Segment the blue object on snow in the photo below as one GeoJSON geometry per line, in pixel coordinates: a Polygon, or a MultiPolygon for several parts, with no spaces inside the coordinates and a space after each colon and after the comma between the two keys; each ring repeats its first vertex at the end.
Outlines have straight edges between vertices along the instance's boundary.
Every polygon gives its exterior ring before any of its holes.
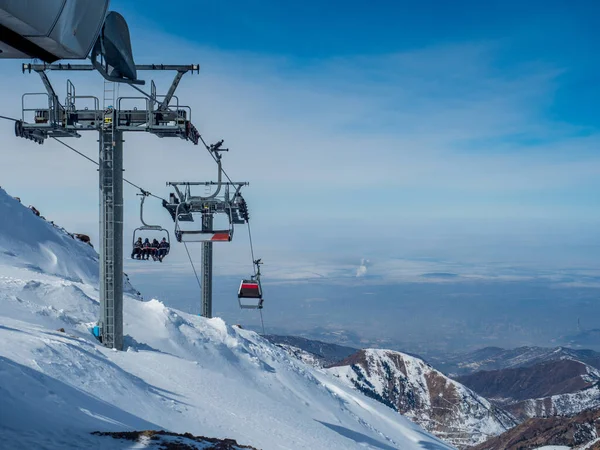
{"type": "Polygon", "coordinates": [[[100,329],[97,325],[92,328],[92,334],[97,338],[101,337],[100,336],[100,329]]]}

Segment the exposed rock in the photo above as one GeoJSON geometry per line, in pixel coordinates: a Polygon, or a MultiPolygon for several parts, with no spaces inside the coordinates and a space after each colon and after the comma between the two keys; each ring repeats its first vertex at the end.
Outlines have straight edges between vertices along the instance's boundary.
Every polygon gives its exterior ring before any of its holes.
{"type": "Polygon", "coordinates": [[[481,371],[476,373],[455,378],[456,380],[472,389],[479,394],[489,399],[508,399],[512,401],[516,401],[550,396],[558,394],[569,393],[588,388],[600,379],[600,373],[581,362],[572,360],[558,360],[527,367],[489,371],[481,371]]]}
{"type": "Polygon", "coordinates": [[[368,349],[359,351],[331,367],[327,370],[365,394],[387,405],[420,425],[433,434],[457,447],[462,448],[482,442],[492,436],[497,435],[516,425],[516,420],[509,414],[456,381],[450,379],[420,359],[400,352],[368,349]]]}
{"type": "Polygon", "coordinates": [[[259,450],[254,447],[238,444],[234,439],[222,439],[210,438],[202,436],[195,436],[189,433],[180,434],[163,431],[147,430],[143,431],[119,432],[92,432],[93,435],[102,436],[109,436],[115,439],[133,441],[144,445],[144,448],[154,448],[162,450],[195,450],[199,449],[208,450],[239,450],[244,449],[259,450]]]}
{"type": "Polygon", "coordinates": [[[569,416],[577,414],[586,409],[600,407],[600,371],[581,362],[567,359],[541,363],[533,366],[513,369],[507,369],[492,371],[483,371],[457,378],[458,381],[510,412],[521,421],[533,417],[547,417],[559,415],[569,416]]]}
{"type": "Polygon", "coordinates": [[[576,449],[600,450],[600,442],[598,438],[600,434],[600,409],[584,411],[573,417],[532,418],[527,420],[516,427],[473,448],[473,450],[524,450],[535,449],[545,446],[565,446],[576,449]]]}

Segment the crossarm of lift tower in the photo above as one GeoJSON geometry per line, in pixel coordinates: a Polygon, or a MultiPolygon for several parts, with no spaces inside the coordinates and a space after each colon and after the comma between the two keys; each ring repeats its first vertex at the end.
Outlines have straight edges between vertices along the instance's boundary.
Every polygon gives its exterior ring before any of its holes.
{"type": "Polygon", "coordinates": [[[22,69],[23,73],[35,72],[40,76],[46,90],[46,93],[25,93],[22,99],[22,117],[15,125],[15,132],[17,136],[29,139],[42,144],[48,137],[80,137],[79,133],[83,131],[99,130],[107,125],[107,121],[114,121],[116,131],[143,131],[152,133],[160,137],[178,137],[191,141],[197,145],[202,137],[191,121],[191,107],[180,104],[175,92],[183,76],[187,73],[199,73],[199,64],[179,65],[151,64],[134,66],[139,71],[172,71],[177,72],[166,94],[158,95],[153,80],[149,94],[133,84],[126,83],[141,93],[142,97],[121,97],[116,99],[116,104],[102,109],[98,97],[83,95],[78,95],[72,82],[67,79],[67,94],[64,104],[60,101],[47,75],[47,71],[93,71],[97,69],[92,65],[82,64],[56,64],[23,64],[22,69]],[[40,96],[46,97],[35,107],[27,107],[26,102],[40,96]],[[125,107],[135,101],[139,102],[135,108],[125,107]],[[79,108],[78,101],[87,103],[85,107],[79,108]],[[32,116],[34,121],[29,122],[32,116]]]}

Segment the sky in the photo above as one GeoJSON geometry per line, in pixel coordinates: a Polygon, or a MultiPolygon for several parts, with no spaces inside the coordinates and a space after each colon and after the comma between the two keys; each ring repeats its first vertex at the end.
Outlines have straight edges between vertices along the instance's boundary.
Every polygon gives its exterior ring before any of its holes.
{"type": "MultiPolygon", "coordinates": [[[[200,63],[200,74],[186,75],[178,88],[179,102],[192,107],[192,120],[208,142],[225,139],[224,167],[233,179],[251,182],[244,194],[249,204],[255,249],[266,262],[265,277],[287,280],[311,273],[380,276],[391,282],[407,276],[396,269],[399,261],[431,260],[463,264],[501,264],[546,270],[598,268],[600,209],[600,162],[597,106],[599,99],[597,49],[599,3],[591,1],[479,1],[365,2],[185,1],[180,2],[112,0],[111,9],[121,12],[129,23],[136,63],[200,63]]],[[[97,243],[98,199],[95,167],[53,141],[40,146],[13,137],[12,123],[1,123],[0,185],[68,229],[89,234],[97,243]]],[[[164,198],[168,195],[165,181],[216,179],[216,168],[206,151],[187,142],[131,133],[125,136],[125,177],[164,198]]],[[[21,74],[19,61],[1,61],[1,115],[20,116],[21,93],[43,90],[35,75],[21,74]]],[[[216,248],[216,274],[240,275],[251,271],[247,231],[239,228],[232,243],[216,248]]],[[[134,189],[125,186],[125,242],[138,224],[139,200],[134,189]]],[[[101,95],[102,81],[98,75],[72,74],[79,95],[101,95]]],[[[184,250],[176,246],[163,273],[191,275],[184,250]]],[[[173,227],[159,202],[147,201],[147,221],[173,227]]],[[[97,153],[96,135],[67,142],[93,158],[97,153]]],[[[171,75],[142,73],[145,78],[154,77],[160,92],[167,90],[171,75]]],[[[125,262],[127,271],[151,275],[160,269],[125,262]]],[[[63,96],[66,75],[50,74],[63,96]]],[[[122,87],[119,95],[137,95],[130,88],[122,87]]]]}

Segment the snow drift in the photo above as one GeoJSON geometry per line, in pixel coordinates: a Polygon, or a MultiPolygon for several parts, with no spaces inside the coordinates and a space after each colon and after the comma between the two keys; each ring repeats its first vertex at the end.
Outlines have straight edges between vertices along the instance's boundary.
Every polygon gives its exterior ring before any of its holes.
{"type": "Polygon", "coordinates": [[[94,431],[127,431],[147,429],[163,429],[174,432],[233,439],[242,444],[264,449],[446,449],[450,447],[389,408],[365,396],[325,373],[299,362],[253,332],[228,326],[219,318],[208,320],[171,309],[156,299],[145,303],[127,294],[124,303],[125,352],[115,352],[102,347],[89,333],[88,328],[98,317],[97,256],[91,248],[46,222],[0,190],[0,405],[0,448],[131,448],[131,444],[90,434],[94,431]]]}

